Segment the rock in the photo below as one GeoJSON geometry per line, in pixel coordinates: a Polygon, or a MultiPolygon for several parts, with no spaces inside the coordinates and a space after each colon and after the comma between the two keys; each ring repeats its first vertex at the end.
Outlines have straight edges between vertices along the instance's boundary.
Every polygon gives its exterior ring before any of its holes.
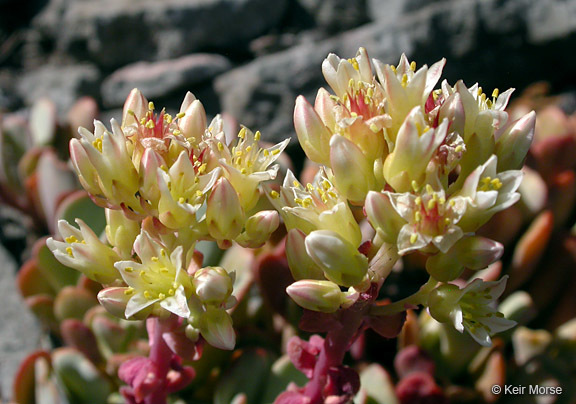
{"type": "MultiPolygon", "coordinates": [[[[329,32],[337,32],[356,27],[368,22],[368,18],[366,6],[366,0],[299,0],[300,5],[312,15],[318,27],[329,32]]],[[[391,0],[392,3],[398,0],[391,0]]]]}
{"type": "Polygon", "coordinates": [[[0,330],[0,372],[2,395],[4,399],[11,396],[13,379],[21,361],[32,351],[38,349],[41,336],[40,327],[23,302],[15,285],[16,264],[4,248],[0,246],[0,260],[3,264],[0,274],[0,293],[2,300],[0,307],[0,317],[4,323],[0,330]]]}
{"type": "Polygon", "coordinates": [[[54,101],[57,107],[60,116],[64,116],[68,110],[80,96],[87,95],[97,96],[100,79],[100,74],[98,70],[95,66],[88,64],[81,64],[79,65],[58,66],[56,65],[46,65],[23,75],[17,85],[18,92],[27,105],[32,105],[35,100],[42,97],[47,97],[54,101]]]}
{"type": "Polygon", "coordinates": [[[174,58],[204,49],[225,49],[236,52],[247,46],[248,42],[278,24],[284,13],[287,0],[207,0],[199,1],[177,0],[140,0],[136,3],[129,0],[108,0],[84,1],[56,0],[62,3],[69,2],[67,7],[55,7],[36,19],[37,26],[45,31],[47,36],[52,35],[59,50],[80,59],[88,59],[108,69],[143,60],[149,61],[174,58]],[[44,28],[54,26],[54,20],[61,21],[57,30],[44,28]]]}
{"type": "Polygon", "coordinates": [[[125,98],[133,88],[139,88],[148,99],[156,99],[167,96],[177,90],[184,90],[211,80],[215,76],[229,69],[231,65],[228,59],[220,55],[212,54],[193,54],[180,58],[157,62],[140,62],[126,66],[116,71],[104,80],[101,90],[102,98],[105,107],[115,107],[123,105],[125,98]]]}
{"type": "MultiPolygon", "coordinates": [[[[220,92],[223,109],[254,130],[261,130],[264,138],[274,141],[293,134],[292,115],[295,97],[302,93],[312,102],[318,86],[326,86],[321,73],[321,61],[331,51],[343,57],[353,57],[359,45],[365,47],[371,56],[388,63],[396,63],[403,52],[420,65],[433,63],[445,56],[448,60],[443,77],[452,83],[461,78],[470,86],[477,81],[490,91],[494,88],[524,87],[528,84],[545,78],[563,87],[574,81],[572,73],[576,68],[576,58],[565,58],[565,49],[572,49],[576,44],[576,15],[572,16],[572,7],[559,0],[523,0],[504,2],[496,0],[447,0],[433,2],[428,6],[394,19],[390,23],[375,22],[318,43],[304,43],[288,50],[260,58],[248,64],[225,73],[216,80],[216,89],[220,92]],[[540,27],[537,21],[543,21],[545,14],[549,21],[560,20],[553,36],[550,29],[540,27]],[[556,11],[544,13],[542,4],[547,4],[556,11]],[[550,66],[554,66],[554,74],[550,75],[550,66]],[[560,16],[564,10],[567,17],[560,16]]],[[[414,1],[405,2],[405,6],[414,5],[414,1]]],[[[383,6],[389,2],[380,0],[383,6]]]]}

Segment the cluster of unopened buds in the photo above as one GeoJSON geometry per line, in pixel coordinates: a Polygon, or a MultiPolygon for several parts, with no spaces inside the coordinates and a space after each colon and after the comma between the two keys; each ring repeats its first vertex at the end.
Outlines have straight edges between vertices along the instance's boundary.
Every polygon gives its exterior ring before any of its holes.
{"type": "Polygon", "coordinates": [[[276,403],[347,403],[360,387],[356,372],[342,365],[344,355],[360,332],[369,327],[389,338],[399,334],[407,309],[423,305],[438,322],[451,323],[460,332],[467,331],[480,345],[491,345],[491,335],[511,328],[515,323],[503,317],[494,303],[504,291],[506,279],[488,282],[473,276],[465,287],[460,278],[465,270],[481,270],[501,258],[503,247],[495,241],[475,235],[480,226],[518,200],[522,165],[533,135],[535,117],[533,112],[512,123],[504,110],[513,91],[485,93],[478,85],[467,87],[461,80],[453,87],[445,81],[436,89],[445,61],[417,69],[404,55],[396,67],[371,59],[362,48],[354,59],[342,59],[331,53],[321,67],[333,94],[320,88],[313,106],[303,96],[297,98],[294,116],[296,132],[307,157],[320,166],[312,183],[303,184],[288,170],[282,186],[270,181],[279,173],[276,162],[289,140],[264,149],[260,144],[260,133],[243,128],[232,138],[219,115],[208,124],[203,105],[189,93],[176,117],[157,110],[135,89],[125,102],[122,123],[112,121],[110,130],[96,121],[94,133],[80,128],[80,137],[70,142],[72,162],[81,183],[96,204],[106,208],[106,241],[100,238],[80,220],[77,228],[63,221],[58,224],[62,241],[47,241],[57,259],[103,285],[97,299],[111,314],[128,319],[148,319],[151,347],[149,377],[138,377],[139,367],[129,362],[119,372],[129,386],[123,394],[135,403],[165,403],[174,359],[186,339],[198,356],[203,342],[222,349],[233,349],[236,337],[229,311],[237,304],[233,294],[234,268],[205,267],[196,247],[200,240],[216,241],[222,250],[236,244],[252,249],[264,245],[283,220],[287,231],[285,251],[294,281],[287,289],[288,296],[325,326],[325,340],[316,335],[308,342],[296,338],[287,347],[292,361],[311,380],[304,386],[291,386],[276,399],[276,403]],[[423,258],[430,279],[414,294],[396,302],[378,301],[380,288],[403,257],[414,253],[423,258]],[[276,210],[260,210],[269,203],[276,210]]]}

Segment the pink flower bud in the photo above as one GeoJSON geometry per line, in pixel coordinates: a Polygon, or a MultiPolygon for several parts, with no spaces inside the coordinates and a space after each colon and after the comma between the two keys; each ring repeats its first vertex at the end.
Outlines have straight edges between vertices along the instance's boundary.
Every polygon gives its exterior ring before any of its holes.
{"type": "Polygon", "coordinates": [[[313,161],[322,164],[329,165],[329,142],[331,135],[330,131],[326,127],[312,106],[303,96],[299,96],[296,100],[296,104],[294,112],[294,122],[295,128],[300,144],[308,157],[313,161]]]}
{"type": "Polygon", "coordinates": [[[122,121],[122,128],[133,124],[138,124],[138,120],[145,116],[147,112],[148,108],[148,101],[138,89],[134,88],[130,93],[127,98],[124,104],[123,110],[122,121]]]}
{"type": "Polygon", "coordinates": [[[271,234],[279,227],[279,216],[277,211],[273,210],[267,210],[258,212],[249,218],[247,220],[245,224],[245,230],[237,240],[240,245],[250,248],[256,248],[261,246],[269,239],[271,234]]]}
{"type": "Polygon", "coordinates": [[[300,306],[309,310],[330,313],[337,311],[341,304],[345,302],[345,293],[341,291],[339,286],[331,281],[311,280],[300,280],[289,286],[286,291],[291,298],[300,306]]]}
{"type": "Polygon", "coordinates": [[[185,116],[179,119],[178,125],[184,136],[189,139],[194,139],[197,145],[202,139],[202,137],[206,129],[207,121],[206,114],[202,103],[198,100],[193,100],[184,112],[185,116]]]}
{"type": "Polygon", "coordinates": [[[536,113],[532,111],[510,125],[498,139],[496,143],[496,147],[495,152],[498,157],[498,172],[513,169],[520,169],[529,149],[533,138],[536,118],[536,113]]]}
{"type": "Polygon", "coordinates": [[[244,214],[238,195],[235,190],[227,179],[223,177],[217,181],[207,202],[206,219],[210,235],[218,240],[230,240],[236,238],[240,233],[244,225],[244,214]]]}

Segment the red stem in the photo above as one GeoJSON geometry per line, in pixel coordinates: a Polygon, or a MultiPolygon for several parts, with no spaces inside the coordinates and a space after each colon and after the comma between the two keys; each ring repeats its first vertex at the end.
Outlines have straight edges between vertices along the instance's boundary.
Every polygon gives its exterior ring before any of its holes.
{"type": "Polygon", "coordinates": [[[170,369],[170,364],[173,354],[172,352],[165,342],[162,336],[163,332],[163,327],[162,320],[154,317],[152,317],[147,320],[148,330],[152,330],[152,335],[149,335],[150,341],[150,351],[149,358],[156,366],[156,378],[162,382],[155,391],[144,399],[144,404],[166,404],[168,395],[166,385],[166,377],[170,369]]]}

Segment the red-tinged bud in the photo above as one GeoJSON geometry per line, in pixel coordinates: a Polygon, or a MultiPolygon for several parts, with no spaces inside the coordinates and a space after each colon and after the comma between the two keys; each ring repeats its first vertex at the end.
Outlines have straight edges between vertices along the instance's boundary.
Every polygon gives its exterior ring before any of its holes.
{"type": "Polygon", "coordinates": [[[216,183],[213,188],[207,203],[206,220],[208,226],[208,230],[211,236],[218,240],[231,240],[237,237],[240,233],[244,225],[244,213],[240,203],[239,197],[234,188],[226,178],[222,177],[216,183]]]}
{"type": "Polygon", "coordinates": [[[329,144],[331,134],[312,106],[303,96],[299,96],[296,100],[296,104],[294,112],[294,122],[295,128],[300,144],[308,157],[313,161],[325,165],[329,165],[329,153],[330,155],[329,144]]]}

